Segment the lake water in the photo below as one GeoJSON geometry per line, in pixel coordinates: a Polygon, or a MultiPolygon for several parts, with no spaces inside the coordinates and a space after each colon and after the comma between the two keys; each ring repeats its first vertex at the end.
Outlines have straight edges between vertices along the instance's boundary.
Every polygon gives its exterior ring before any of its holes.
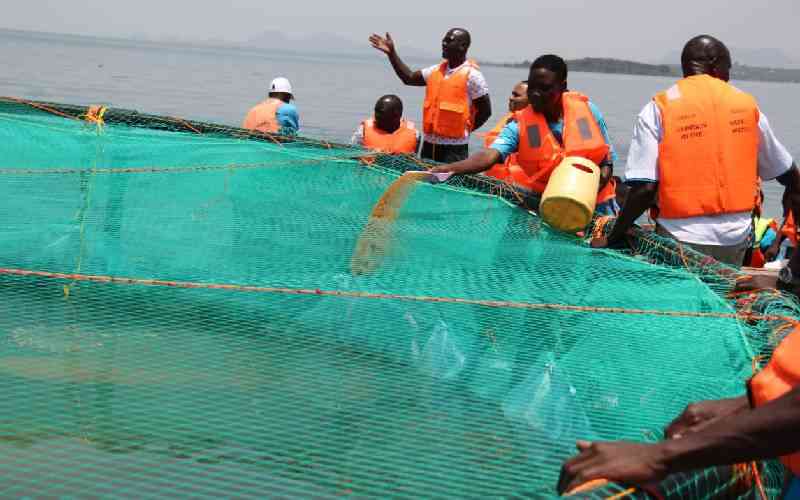
{"type": "MultiPolygon", "coordinates": [[[[318,56],[279,51],[180,46],[47,35],[39,35],[0,31],[0,95],[78,104],[97,104],[134,109],[144,112],[238,125],[249,108],[264,98],[269,81],[275,76],[284,75],[290,79],[295,91],[304,135],[347,142],[357,124],[370,114],[375,101],[383,93],[396,93],[404,100],[407,117],[420,123],[424,89],[402,86],[385,57],[376,51],[374,56],[318,56]]],[[[620,158],[619,171],[626,156],[634,120],[641,107],[657,92],[671,85],[672,78],[574,73],[569,78],[571,88],[588,94],[603,111],[620,158]]],[[[741,88],[755,95],[780,139],[795,157],[800,153],[800,118],[796,102],[800,89],[796,84],[757,82],[734,82],[741,88]]],[[[525,69],[484,67],[483,71],[490,86],[494,114],[486,130],[506,111],[508,93],[515,83],[526,76],[525,69]]],[[[780,186],[773,182],[766,185],[767,211],[774,216],[779,212],[780,186]]],[[[437,61],[408,60],[412,68],[432,64],[437,61]]],[[[473,152],[481,145],[476,137],[473,141],[473,152]]],[[[528,58],[536,57],[535,48],[528,58]]]]}

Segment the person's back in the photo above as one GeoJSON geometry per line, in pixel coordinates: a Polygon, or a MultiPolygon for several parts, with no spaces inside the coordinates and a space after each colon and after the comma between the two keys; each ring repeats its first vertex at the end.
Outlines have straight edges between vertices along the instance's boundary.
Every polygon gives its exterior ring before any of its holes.
{"type": "Polygon", "coordinates": [[[767,180],[777,179],[795,196],[800,193],[800,177],[790,155],[775,137],[766,118],[759,110],[755,98],[729,84],[731,61],[730,53],[722,42],[705,34],[687,41],[681,56],[684,78],[657,96],[642,109],[635,126],[624,177],[631,188],[617,222],[607,240],[601,237],[591,243],[596,247],[622,243],[627,230],[644,211],[655,205],[656,232],[687,245],[724,263],[740,266],[749,247],[748,242],[753,230],[752,219],[758,177],[767,180]]]}
{"type": "Polygon", "coordinates": [[[291,85],[286,78],[279,77],[272,81],[268,98],[255,106],[248,112],[242,124],[242,128],[267,133],[296,134],[299,129],[299,116],[296,107],[291,103],[293,96],[291,85]]]}
{"type": "Polygon", "coordinates": [[[361,145],[369,149],[392,154],[411,154],[416,152],[418,144],[418,133],[413,122],[403,119],[403,105],[399,97],[395,95],[384,95],[376,101],[373,117],[362,121],[351,140],[353,144],[361,145]]]}

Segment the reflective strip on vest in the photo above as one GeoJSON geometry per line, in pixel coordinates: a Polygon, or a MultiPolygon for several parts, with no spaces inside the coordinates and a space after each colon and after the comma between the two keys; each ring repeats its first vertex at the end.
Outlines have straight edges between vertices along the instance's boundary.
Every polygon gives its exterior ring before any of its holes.
{"type": "Polygon", "coordinates": [[[468,79],[471,68],[479,68],[474,61],[468,60],[462,67],[445,79],[448,64],[446,60],[430,74],[426,83],[426,90],[423,114],[423,128],[425,133],[452,138],[463,138],[466,133],[471,130],[473,121],[471,102],[468,91],[468,79]]]}
{"type": "Polygon", "coordinates": [[[277,113],[279,108],[284,104],[280,99],[270,98],[265,101],[257,105],[250,110],[242,124],[242,128],[252,130],[268,133],[277,133],[280,129],[280,125],[277,119],[277,113]]]}
{"type": "Polygon", "coordinates": [[[382,152],[393,154],[413,153],[416,152],[417,142],[417,132],[413,122],[402,120],[399,128],[394,133],[388,133],[376,127],[374,119],[368,119],[363,122],[363,141],[364,147],[382,152]]]}
{"type": "MultiPolygon", "coordinates": [[[[751,403],[757,407],[779,398],[800,385],[800,326],[798,326],[786,336],[774,351],[770,361],[767,366],[750,380],[748,385],[751,403]]],[[[800,475],[800,451],[791,455],[781,457],[781,461],[796,474],[800,475]]]]}
{"type": "Polygon", "coordinates": [[[659,216],[667,218],[683,218],[731,213],[751,212],[755,205],[759,133],[758,126],[759,114],[756,102],[751,96],[720,80],[705,74],[682,79],[671,89],[656,96],[655,101],[660,111],[663,135],[659,148],[659,177],[658,190],[659,216]]]}
{"type": "MultiPolygon", "coordinates": [[[[543,193],[552,172],[566,156],[578,156],[586,158],[599,165],[607,158],[610,149],[588,104],[588,97],[576,92],[566,92],[562,95],[563,115],[563,146],[553,135],[544,116],[535,112],[530,105],[515,114],[519,127],[519,140],[518,163],[527,176],[527,186],[522,186],[534,192],[543,193]]],[[[613,183],[608,183],[598,194],[598,202],[607,201],[615,196],[615,188],[613,183]]]]}

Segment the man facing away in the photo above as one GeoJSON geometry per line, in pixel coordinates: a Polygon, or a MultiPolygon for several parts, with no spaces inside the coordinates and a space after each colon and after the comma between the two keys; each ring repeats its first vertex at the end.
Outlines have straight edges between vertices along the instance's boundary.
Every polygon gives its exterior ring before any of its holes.
{"type": "Polygon", "coordinates": [[[579,156],[591,160],[600,167],[601,177],[596,210],[603,215],[616,214],[615,187],[611,180],[615,155],[603,117],[598,108],[584,95],[567,89],[567,65],[563,59],[555,55],[542,55],[533,62],[529,71],[527,94],[529,105],[516,112],[514,120],[508,122],[490,147],[464,160],[448,165],[436,166],[431,172],[438,173],[450,172],[454,175],[474,174],[486,171],[494,165],[505,161],[508,156],[516,153],[516,160],[524,174],[523,181],[512,179],[513,183],[532,194],[541,194],[547,185],[551,173],[566,156],[579,156]]]}
{"type": "Polygon", "coordinates": [[[444,61],[439,64],[420,70],[413,71],[398,57],[392,37],[387,32],[385,38],[373,33],[368,39],[373,47],[386,54],[397,75],[404,84],[412,86],[425,86],[426,90],[423,114],[423,128],[424,134],[421,158],[442,162],[452,162],[464,159],[468,156],[468,144],[471,133],[483,125],[491,115],[491,105],[487,83],[476,63],[466,58],[471,41],[470,35],[465,29],[455,28],[447,32],[442,41],[442,54],[444,61]]]}
{"type": "Polygon", "coordinates": [[[397,95],[389,95],[381,96],[375,104],[373,117],[363,121],[356,130],[351,140],[352,144],[362,145],[366,148],[392,154],[412,154],[417,151],[419,134],[415,127],[414,123],[403,118],[403,103],[397,95]]]}
{"type": "Polygon", "coordinates": [[[242,128],[266,133],[292,135],[297,133],[299,129],[299,117],[297,109],[291,102],[294,98],[289,80],[283,77],[277,77],[271,83],[268,98],[255,106],[250,110],[243,121],[242,128]]]}
{"type": "MultiPolygon", "coordinates": [[[[800,175],[790,155],[773,134],[766,116],[760,112],[754,97],[728,84],[732,58],[724,44],[711,36],[701,35],[687,41],[681,56],[684,78],[667,90],[658,94],[640,113],[635,125],[625,173],[625,180],[631,188],[617,221],[608,238],[598,238],[592,241],[593,247],[621,244],[628,229],[643,212],[656,204],[657,233],[676,240],[724,263],[741,266],[752,229],[752,215],[756,198],[758,177],[765,181],[775,179],[786,187],[788,201],[800,196],[800,175]]],[[[785,277],[790,281],[800,274],[800,267],[791,267],[792,276],[785,277]]]]}

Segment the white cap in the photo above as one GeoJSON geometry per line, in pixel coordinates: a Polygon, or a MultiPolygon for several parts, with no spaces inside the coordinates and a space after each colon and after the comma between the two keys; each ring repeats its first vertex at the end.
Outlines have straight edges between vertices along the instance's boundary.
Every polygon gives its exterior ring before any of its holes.
{"type": "Polygon", "coordinates": [[[283,77],[278,77],[272,80],[270,88],[270,92],[282,92],[292,94],[292,89],[291,84],[287,78],[283,77]]]}

